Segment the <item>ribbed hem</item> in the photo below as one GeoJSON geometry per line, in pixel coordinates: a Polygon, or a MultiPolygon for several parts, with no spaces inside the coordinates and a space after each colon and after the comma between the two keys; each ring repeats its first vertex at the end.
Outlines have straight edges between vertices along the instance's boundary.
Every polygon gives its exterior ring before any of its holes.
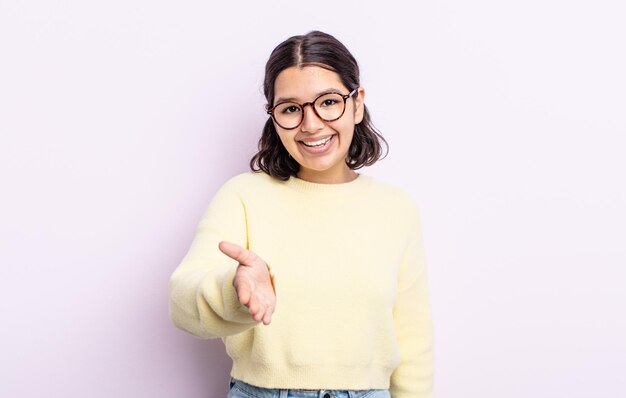
{"type": "Polygon", "coordinates": [[[288,389],[309,389],[314,390],[321,389],[350,390],[373,389],[389,389],[392,369],[379,365],[373,364],[367,367],[361,367],[353,365],[342,366],[332,363],[304,366],[291,366],[283,364],[271,364],[241,360],[234,361],[230,376],[252,385],[265,388],[288,389]]]}

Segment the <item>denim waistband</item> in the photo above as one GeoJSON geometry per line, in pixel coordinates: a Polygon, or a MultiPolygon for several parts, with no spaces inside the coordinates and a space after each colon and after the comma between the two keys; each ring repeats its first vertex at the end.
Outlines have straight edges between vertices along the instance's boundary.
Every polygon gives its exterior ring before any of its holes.
{"type": "MultiPolygon", "coordinates": [[[[267,388],[260,387],[249,384],[241,380],[230,377],[230,386],[231,390],[235,388],[243,392],[248,398],[290,398],[294,397],[309,398],[391,398],[388,389],[343,390],[325,389],[314,390],[304,389],[289,389],[267,388]]],[[[235,395],[233,398],[240,398],[235,395]]]]}

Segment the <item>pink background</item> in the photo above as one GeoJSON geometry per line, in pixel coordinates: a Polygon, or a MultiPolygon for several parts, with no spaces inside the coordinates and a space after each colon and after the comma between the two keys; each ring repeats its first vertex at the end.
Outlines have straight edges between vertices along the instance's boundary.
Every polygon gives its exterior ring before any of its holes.
{"type": "Polygon", "coordinates": [[[0,0],[0,322],[0,397],[44,397],[225,397],[231,363],[220,340],[200,341],[173,327],[168,316],[168,278],[188,249],[200,217],[216,189],[230,176],[246,170],[265,118],[261,88],[264,64],[274,46],[289,36],[317,28],[334,34],[349,47],[361,64],[366,100],[375,122],[392,146],[388,158],[363,172],[403,185],[414,195],[422,213],[436,334],[436,386],[438,398],[625,397],[626,325],[624,314],[626,270],[625,108],[624,7],[621,2],[498,1],[390,2],[358,1],[213,3],[204,1],[158,2],[139,0],[97,2],[0,0]]]}

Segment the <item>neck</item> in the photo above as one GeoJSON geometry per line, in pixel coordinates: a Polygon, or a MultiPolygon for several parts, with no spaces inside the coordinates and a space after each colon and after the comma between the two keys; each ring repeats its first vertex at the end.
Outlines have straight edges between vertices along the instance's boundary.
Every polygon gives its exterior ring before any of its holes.
{"type": "Polygon", "coordinates": [[[346,165],[346,168],[341,170],[338,172],[333,172],[329,170],[321,172],[308,170],[303,168],[297,173],[297,177],[303,180],[315,183],[326,184],[337,184],[346,183],[354,180],[358,177],[358,173],[350,169],[346,165]]]}

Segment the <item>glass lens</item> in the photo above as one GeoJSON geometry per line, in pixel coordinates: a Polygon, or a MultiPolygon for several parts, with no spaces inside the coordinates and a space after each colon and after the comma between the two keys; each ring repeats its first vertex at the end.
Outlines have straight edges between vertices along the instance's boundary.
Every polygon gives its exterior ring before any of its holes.
{"type": "Polygon", "coordinates": [[[300,105],[296,103],[286,102],[276,106],[273,113],[274,117],[278,124],[284,128],[291,128],[295,127],[300,124],[302,116],[302,110],[300,105]]]}
{"type": "MultiPolygon", "coordinates": [[[[331,121],[340,117],[344,113],[345,102],[343,98],[340,94],[330,93],[317,98],[314,103],[315,110],[320,118],[326,121],[331,121]]],[[[281,127],[289,129],[297,127],[301,123],[303,116],[303,110],[300,104],[292,102],[287,102],[279,104],[275,108],[273,114],[276,121],[281,127]]]]}
{"type": "Polygon", "coordinates": [[[327,94],[320,97],[315,101],[315,109],[320,117],[325,120],[333,120],[339,118],[342,114],[344,110],[345,103],[341,95],[332,93],[333,94],[327,94]]]}

